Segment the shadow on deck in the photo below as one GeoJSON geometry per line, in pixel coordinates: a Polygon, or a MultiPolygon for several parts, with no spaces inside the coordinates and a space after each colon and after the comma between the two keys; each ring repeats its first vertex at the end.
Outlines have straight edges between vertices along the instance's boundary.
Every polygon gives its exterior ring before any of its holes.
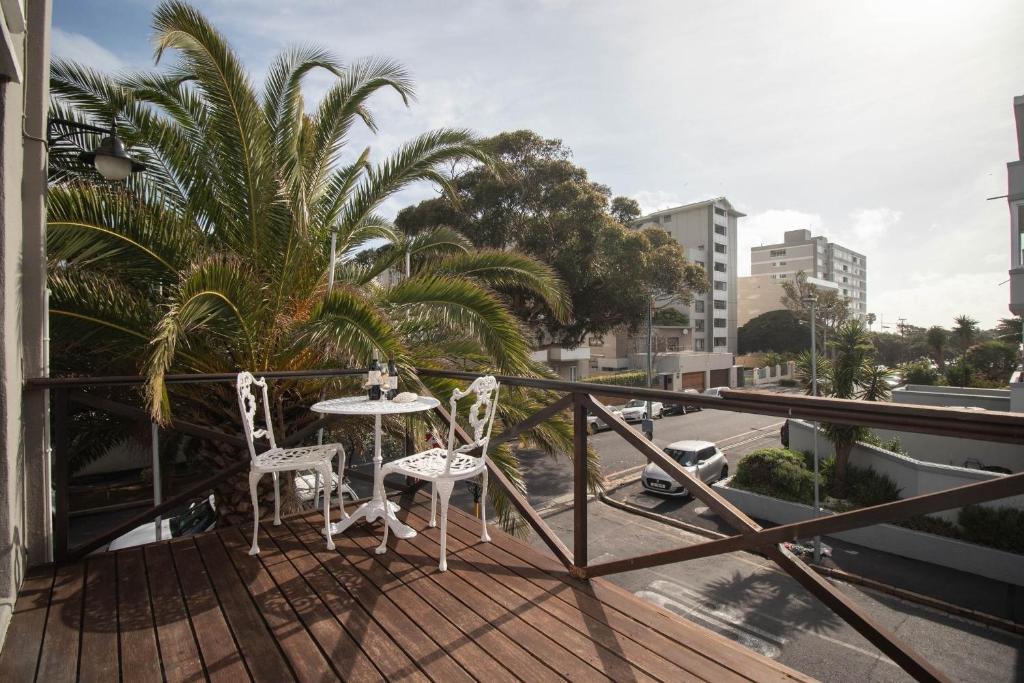
{"type": "Polygon", "coordinates": [[[392,539],[387,555],[373,555],[379,529],[361,523],[335,538],[337,551],[326,551],[319,528],[322,517],[310,512],[261,529],[261,556],[248,556],[249,535],[238,527],[117,552],[94,555],[79,563],[35,569],[24,583],[0,660],[0,681],[119,680],[332,680],[509,681],[582,680],[649,681],[807,680],[803,676],[640,599],[601,578],[585,583],[571,578],[554,560],[500,531],[492,530],[493,543],[479,543],[479,522],[452,507],[450,512],[448,573],[437,572],[438,530],[427,528],[428,511],[421,498],[403,501],[402,517],[422,533],[411,540],[392,539]]]}

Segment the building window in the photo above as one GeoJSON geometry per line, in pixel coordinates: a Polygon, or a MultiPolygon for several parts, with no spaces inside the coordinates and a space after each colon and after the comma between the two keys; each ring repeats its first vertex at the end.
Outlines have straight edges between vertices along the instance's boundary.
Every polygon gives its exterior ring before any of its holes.
{"type": "Polygon", "coordinates": [[[569,381],[573,382],[577,381],[577,366],[569,366],[569,381]]]}
{"type": "Polygon", "coordinates": [[[714,246],[715,252],[718,253],[725,254],[726,252],[726,245],[718,243],[717,242],[714,246]]]}
{"type": "Polygon", "coordinates": [[[726,273],[726,264],[719,262],[715,262],[713,267],[716,272],[726,273]]]}
{"type": "Polygon", "coordinates": [[[725,310],[727,307],[727,303],[725,300],[715,299],[713,303],[714,305],[714,309],[719,310],[725,310]]]}
{"type": "Polygon", "coordinates": [[[697,319],[694,321],[695,327],[694,326],[695,332],[704,332],[704,319],[697,319]]]}
{"type": "Polygon", "coordinates": [[[726,226],[718,225],[714,225],[715,233],[719,235],[725,236],[727,234],[727,230],[726,226]]]}
{"type": "Polygon", "coordinates": [[[696,300],[694,303],[694,308],[695,312],[699,313],[703,313],[705,310],[705,304],[704,300],[696,300]]]}
{"type": "Polygon", "coordinates": [[[848,283],[848,278],[844,276],[842,279],[843,284],[844,283],[848,283]]]}
{"type": "Polygon", "coordinates": [[[702,261],[697,260],[693,262],[696,263],[694,264],[700,267],[703,268],[705,267],[705,263],[702,261]]]}
{"type": "Polygon", "coordinates": [[[844,296],[847,295],[848,291],[847,289],[842,289],[842,292],[844,296]]]}
{"type": "Polygon", "coordinates": [[[705,351],[705,339],[694,339],[694,351],[705,351]]]}
{"type": "Polygon", "coordinates": [[[726,291],[727,289],[726,282],[722,281],[715,281],[713,286],[714,290],[721,291],[726,291]]]}
{"type": "Polygon", "coordinates": [[[714,337],[714,347],[723,347],[727,346],[727,339],[724,337],[714,337]]]}
{"type": "Polygon", "coordinates": [[[714,209],[715,214],[719,215],[720,216],[724,216],[726,215],[726,211],[722,208],[716,206],[714,209]]]}
{"type": "Polygon", "coordinates": [[[777,249],[769,251],[769,255],[771,258],[783,256],[786,256],[786,249],[777,249]]]}
{"type": "Polygon", "coordinates": [[[778,264],[780,266],[784,266],[788,263],[785,261],[779,261],[778,264]]]}
{"type": "Polygon", "coordinates": [[[679,337],[667,337],[667,350],[671,352],[679,351],[679,337]]]}
{"type": "Polygon", "coordinates": [[[714,328],[724,328],[727,326],[727,322],[725,318],[714,318],[714,328]]]}

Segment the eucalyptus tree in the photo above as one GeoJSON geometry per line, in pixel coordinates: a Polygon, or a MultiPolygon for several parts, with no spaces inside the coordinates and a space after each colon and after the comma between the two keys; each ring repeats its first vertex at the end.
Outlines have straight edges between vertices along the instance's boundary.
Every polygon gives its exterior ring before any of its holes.
{"type": "MultiPolygon", "coordinates": [[[[406,241],[378,211],[384,201],[412,183],[426,181],[451,194],[453,181],[444,171],[465,160],[490,166],[494,162],[468,130],[440,129],[421,134],[377,161],[368,149],[350,150],[347,144],[357,126],[378,131],[370,97],[387,90],[408,103],[415,93],[403,66],[380,58],[346,63],[319,47],[295,47],[273,60],[261,89],[256,87],[228,42],[200,12],[182,1],[160,3],[153,17],[158,71],[109,76],[73,61],[53,60],[51,75],[52,108],[63,117],[96,123],[116,120],[119,132],[148,168],[124,184],[105,183],[68,159],[55,159],[48,203],[48,252],[55,363],[63,371],[82,374],[141,371],[146,376],[145,397],[154,419],[163,423],[180,414],[192,421],[237,428],[237,407],[230,388],[206,385],[201,389],[166,384],[167,373],[286,370],[366,366],[375,355],[395,358],[406,372],[413,366],[453,367],[515,375],[543,373],[531,362],[528,342],[508,303],[513,293],[528,292],[564,321],[570,314],[564,286],[550,267],[513,250],[474,249],[449,231],[431,230],[406,241]],[[304,101],[304,80],[315,71],[328,74],[332,82],[318,103],[304,101]],[[381,240],[386,247],[361,260],[352,255],[381,240]],[[332,273],[331,233],[339,263],[332,273]]],[[[289,427],[308,420],[309,384],[277,382],[272,395],[276,420],[289,427]]],[[[571,451],[571,429],[565,419],[555,419],[528,433],[524,441],[554,453],[571,451]]],[[[546,397],[522,390],[504,390],[496,432],[527,413],[546,397]]],[[[222,513],[247,504],[242,490],[228,487],[218,492],[222,513]]],[[[513,454],[506,445],[491,456],[522,486],[513,454]]],[[[206,453],[218,466],[242,455],[214,450],[206,453]]],[[[449,382],[423,379],[427,387],[442,395],[452,388],[449,382]]],[[[508,507],[496,499],[497,511],[509,522],[508,507]]],[[[591,484],[598,482],[597,464],[591,463],[591,484]]]]}

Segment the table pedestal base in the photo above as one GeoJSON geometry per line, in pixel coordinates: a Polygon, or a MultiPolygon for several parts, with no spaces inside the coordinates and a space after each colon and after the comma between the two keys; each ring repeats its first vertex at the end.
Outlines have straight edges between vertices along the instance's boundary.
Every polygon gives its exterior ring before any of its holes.
{"type": "Polygon", "coordinates": [[[399,538],[404,539],[415,537],[417,533],[414,529],[399,521],[395,513],[401,508],[397,504],[386,500],[382,501],[374,499],[363,504],[348,517],[330,525],[330,531],[332,535],[342,533],[354,523],[361,519],[371,522],[381,518],[389,527],[390,532],[399,538]]]}

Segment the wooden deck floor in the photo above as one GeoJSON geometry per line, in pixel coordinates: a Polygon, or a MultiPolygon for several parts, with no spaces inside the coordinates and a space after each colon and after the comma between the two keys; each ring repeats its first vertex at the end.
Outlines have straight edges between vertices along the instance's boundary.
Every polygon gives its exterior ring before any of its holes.
{"type": "Polygon", "coordinates": [[[88,558],[85,562],[35,570],[24,584],[0,659],[0,681],[107,681],[288,680],[535,681],[562,680],[666,681],[807,680],[801,675],[642,600],[603,579],[584,583],[571,579],[554,560],[503,533],[492,531],[493,543],[478,543],[479,523],[454,509],[449,526],[449,572],[437,572],[438,530],[427,528],[424,505],[419,501],[402,514],[422,533],[414,539],[394,542],[387,555],[373,555],[378,531],[361,523],[336,539],[337,551],[326,551],[314,514],[262,526],[259,558],[249,557],[247,532],[233,528],[88,558]]]}

